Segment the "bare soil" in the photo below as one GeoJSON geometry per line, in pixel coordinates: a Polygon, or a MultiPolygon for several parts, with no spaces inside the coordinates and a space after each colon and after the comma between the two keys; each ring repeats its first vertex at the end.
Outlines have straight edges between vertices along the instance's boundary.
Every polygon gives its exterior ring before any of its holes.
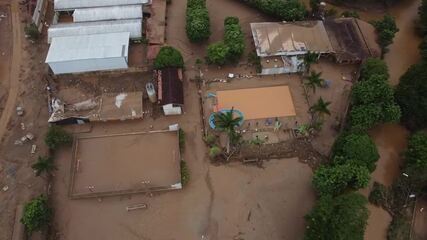
{"type": "Polygon", "coordinates": [[[86,194],[93,195],[98,194],[119,194],[120,192],[145,191],[152,188],[161,188],[170,189],[173,185],[181,182],[180,175],[180,158],[178,142],[178,133],[175,131],[170,132],[166,132],[124,133],[119,135],[83,136],[76,139],[73,160],[68,159],[67,161],[72,162],[71,169],[73,176],[73,180],[71,194],[76,197],[86,194]],[[98,151],[95,149],[103,149],[103,151],[98,151]],[[161,148],[164,150],[157,150],[161,148]]]}

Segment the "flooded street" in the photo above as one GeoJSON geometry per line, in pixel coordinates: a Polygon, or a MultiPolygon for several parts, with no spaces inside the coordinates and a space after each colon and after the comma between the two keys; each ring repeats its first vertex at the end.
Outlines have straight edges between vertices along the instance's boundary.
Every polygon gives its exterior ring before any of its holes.
{"type": "Polygon", "coordinates": [[[389,48],[390,52],[385,55],[385,61],[389,67],[390,81],[392,85],[397,85],[400,77],[402,76],[411,65],[417,63],[420,58],[418,47],[421,41],[420,37],[416,34],[414,21],[416,21],[418,17],[418,8],[421,4],[421,0],[417,0],[413,1],[400,1],[403,2],[390,9],[390,14],[395,17],[397,26],[400,30],[396,35],[393,43],[389,48]]]}
{"type": "MultiPolygon", "coordinates": [[[[393,44],[389,47],[390,51],[385,56],[385,60],[389,68],[390,78],[390,83],[394,85],[398,84],[399,79],[413,63],[418,62],[419,58],[418,46],[421,40],[416,34],[414,22],[418,16],[418,8],[421,4],[421,0],[405,1],[389,9],[389,13],[395,17],[397,26],[400,30],[395,36],[393,44]]],[[[405,128],[397,124],[385,124],[374,129],[370,134],[377,146],[380,158],[377,163],[377,167],[372,176],[372,182],[377,181],[389,187],[399,174],[399,168],[402,163],[401,155],[405,150],[409,133],[405,128]]],[[[386,239],[387,229],[392,217],[384,210],[370,204],[368,207],[370,211],[370,216],[365,234],[365,240],[373,240],[386,239]]],[[[365,13],[360,15],[367,20],[378,18],[380,14],[367,14],[365,13]]]]}

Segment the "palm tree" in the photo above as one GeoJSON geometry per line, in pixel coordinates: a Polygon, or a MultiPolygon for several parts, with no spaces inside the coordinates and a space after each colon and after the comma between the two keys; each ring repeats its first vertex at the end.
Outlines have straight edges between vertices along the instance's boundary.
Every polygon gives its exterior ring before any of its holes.
{"type": "Polygon", "coordinates": [[[233,115],[234,109],[233,107],[230,111],[221,112],[221,111],[216,113],[215,116],[215,124],[217,129],[226,133],[227,133],[228,137],[227,146],[227,153],[229,153],[231,143],[233,144],[237,143],[240,138],[240,134],[238,134],[235,130],[236,127],[239,126],[241,121],[242,121],[242,117],[236,117],[233,115]]]}
{"type": "Polygon", "coordinates": [[[316,103],[310,107],[310,110],[313,114],[317,114],[319,117],[323,117],[325,114],[329,115],[331,114],[329,108],[328,110],[328,106],[332,103],[330,102],[324,101],[322,97],[320,97],[316,103]]]}
{"type": "Polygon", "coordinates": [[[312,64],[317,63],[317,62],[319,58],[319,54],[312,52],[308,51],[306,55],[304,57],[304,64],[306,72],[309,72],[312,64]]]}
{"type": "Polygon", "coordinates": [[[39,155],[37,162],[35,163],[31,166],[34,171],[36,176],[40,176],[41,174],[45,173],[48,175],[50,175],[52,171],[56,170],[57,169],[55,165],[54,164],[53,158],[49,157],[40,157],[39,155]]]}
{"type": "Polygon", "coordinates": [[[312,88],[313,92],[314,93],[315,93],[316,87],[321,87],[324,81],[325,80],[320,77],[322,73],[323,72],[316,73],[315,71],[311,71],[310,75],[306,77],[305,78],[305,85],[310,88],[312,88]]]}

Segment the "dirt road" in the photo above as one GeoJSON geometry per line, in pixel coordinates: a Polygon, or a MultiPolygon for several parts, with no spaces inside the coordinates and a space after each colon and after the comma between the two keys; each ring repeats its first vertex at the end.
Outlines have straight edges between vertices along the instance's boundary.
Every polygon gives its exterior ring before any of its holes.
{"type": "Polygon", "coordinates": [[[21,51],[22,47],[21,42],[21,33],[22,29],[20,21],[18,1],[11,1],[12,30],[13,36],[13,49],[11,65],[9,79],[9,84],[8,97],[4,109],[0,118],[0,143],[6,131],[9,120],[14,111],[15,107],[16,99],[18,95],[19,85],[19,71],[21,63],[21,51]]]}

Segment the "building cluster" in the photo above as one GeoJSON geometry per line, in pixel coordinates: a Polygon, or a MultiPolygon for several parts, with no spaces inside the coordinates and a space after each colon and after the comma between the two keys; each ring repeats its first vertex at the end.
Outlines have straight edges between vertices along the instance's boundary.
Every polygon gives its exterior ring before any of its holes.
{"type": "Polygon", "coordinates": [[[89,1],[83,0],[54,0],[54,18],[53,23],[48,30],[48,42],[50,46],[46,61],[50,67],[54,74],[74,73],[107,70],[124,69],[128,67],[128,62],[129,40],[134,40],[141,39],[143,35],[143,13],[144,5],[149,4],[150,0],[93,0],[89,1]]]}

